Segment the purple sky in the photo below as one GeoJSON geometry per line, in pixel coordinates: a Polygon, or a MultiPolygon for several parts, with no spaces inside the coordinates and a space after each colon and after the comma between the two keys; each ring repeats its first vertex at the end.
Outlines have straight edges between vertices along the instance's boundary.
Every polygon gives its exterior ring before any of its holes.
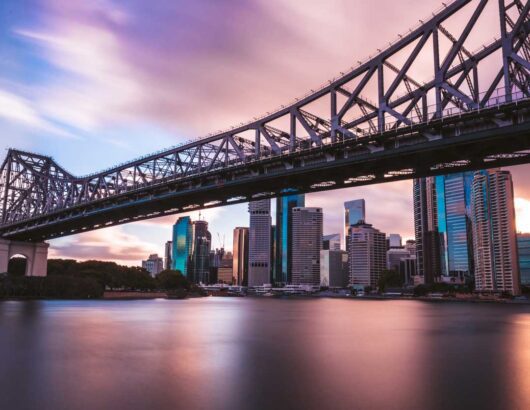
{"type": "MultiPolygon", "coordinates": [[[[341,0],[240,0],[234,1],[204,0],[113,1],[109,0],[3,0],[0,4],[0,125],[2,129],[0,148],[15,147],[51,155],[74,174],[84,174],[245,121],[289,102],[369,56],[442,6],[441,1],[425,0],[341,0]]],[[[171,225],[177,217],[172,216],[51,241],[52,255],[82,259],[93,258],[116,260],[121,263],[136,264],[150,252],[162,253],[164,242],[170,238],[171,225]]],[[[411,181],[307,195],[306,205],[324,207],[326,233],[341,232],[342,205],[345,200],[366,198],[368,221],[387,233],[400,233],[407,239],[413,235],[411,181]]],[[[233,227],[249,224],[245,206],[241,205],[203,211],[217,246],[225,235],[227,248],[231,248],[233,227]]],[[[530,232],[530,185],[525,178],[528,166],[514,168],[518,228],[530,232]]],[[[490,1],[483,18],[466,46],[473,51],[497,35],[499,29],[494,26],[496,1],[490,1]]],[[[457,33],[476,2],[472,0],[470,11],[447,23],[448,28],[457,33]]],[[[431,74],[418,66],[415,74],[422,80],[431,74]]]]}

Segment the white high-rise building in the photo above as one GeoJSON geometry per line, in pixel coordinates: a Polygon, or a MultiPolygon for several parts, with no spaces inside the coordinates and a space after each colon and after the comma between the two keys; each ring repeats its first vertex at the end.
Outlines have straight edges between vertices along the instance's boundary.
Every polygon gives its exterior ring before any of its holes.
{"type": "Polygon", "coordinates": [[[249,262],[248,271],[248,286],[260,286],[270,283],[271,261],[271,215],[270,213],[271,203],[270,199],[249,202],[250,221],[249,228],[249,245],[248,258],[249,262]]]}
{"type": "Polygon", "coordinates": [[[349,244],[348,255],[350,274],[350,284],[355,285],[370,286],[376,289],[382,271],[386,269],[386,235],[368,224],[360,223],[349,228],[348,243],[349,244]]]}
{"type": "Polygon", "coordinates": [[[512,178],[510,172],[497,169],[486,171],[480,171],[474,174],[472,189],[472,213],[474,260],[475,264],[475,287],[477,291],[496,292],[508,292],[515,295],[520,294],[520,277],[518,261],[514,203],[512,178]]]}
{"type": "Polygon", "coordinates": [[[292,209],[292,283],[296,285],[320,285],[320,252],[322,248],[323,214],[321,208],[297,207],[292,209]]]}

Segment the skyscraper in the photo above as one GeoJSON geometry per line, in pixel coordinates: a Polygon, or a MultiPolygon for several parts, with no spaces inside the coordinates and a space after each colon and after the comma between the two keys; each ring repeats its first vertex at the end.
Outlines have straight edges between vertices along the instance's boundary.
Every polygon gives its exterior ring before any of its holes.
{"type": "Polygon", "coordinates": [[[370,286],[376,289],[382,271],[386,269],[386,235],[378,230],[371,225],[363,223],[360,223],[349,227],[349,237],[348,242],[349,246],[348,255],[350,274],[350,284],[361,286],[370,286]]]}
{"type": "Polygon", "coordinates": [[[472,188],[473,241],[475,264],[475,287],[477,291],[498,292],[508,292],[515,295],[520,294],[519,260],[518,260],[513,189],[510,171],[494,170],[475,172],[472,188]]]}
{"type": "Polygon", "coordinates": [[[519,265],[521,280],[521,284],[525,286],[530,286],[530,233],[521,233],[517,235],[518,249],[519,261],[519,265]]]}
{"type": "Polygon", "coordinates": [[[291,277],[292,265],[292,249],[290,245],[292,242],[292,211],[294,207],[305,207],[305,196],[296,194],[277,198],[276,206],[275,251],[275,275],[274,280],[278,283],[290,283],[292,279],[291,277]]]}
{"type": "Polygon", "coordinates": [[[249,233],[249,256],[248,279],[248,286],[259,286],[270,283],[271,262],[270,258],[271,252],[271,227],[270,202],[269,198],[264,200],[254,201],[249,203],[250,222],[249,233]]]}
{"type": "Polygon", "coordinates": [[[425,283],[430,284],[434,283],[435,277],[439,276],[441,271],[440,263],[440,236],[438,233],[438,220],[435,181],[434,177],[414,179],[413,186],[413,198],[417,261],[416,262],[417,274],[425,283]]]}
{"type": "Polygon", "coordinates": [[[179,271],[186,277],[190,279],[191,271],[191,257],[193,246],[193,229],[191,219],[189,216],[179,218],[173,227],[172,254],[172,269],[179,271]]]}
{"type": "Polygon", "coordinates": [[[344,239],[345,249],[348,250],[348,237],[349,227],[357,224],[366,222],[365,205],[365,200],[363,199],[349,201],[344,203],[344,218],[345,222],[344,227],[344,239]]]}
{"type": "Polygon", "coordinates": [[[471,217],[471,196],[473,177],[473,171],[436,177],[436,191],[438,218],[438,229],[440,236],[442,280],[447,281],[462,281],[471,279],[473,275],[473,254],[471,217]]]}
{"type": "Polygon", "coordinates": [[[208,229],[208,223],[203,220],[193,221],[193,237],[192,260],[192,269],[193,275],[191,276],[193,283],[201,283],[205,284],[209,283],[209,264],[211,245],[211,235],[208,229]]]}
{"type": "Polygon", "coordinates": [[[172,269],[172,248],[173,244],[172,241],[167,241],[165,244],[164,264],[164,269],[172,269]]]}
{"type": "Polygon", "coordinates": [[[461,282],[472,279],[473,273],[473,256],[471,216],[471,192],[473,176],[473,172],[465,172],[433,177],[414,179],[414,213],[416,240],[417,268],[418,275],[423,276],[426,283],[432,283],[436,281],[453,282],[461,282]]]}
{"type": "Polygon", "coordinates": [[[323,216],[321,208],[314,208],[296,207],[292,209],[292,283],[296,285],[313,285],[318,286],[320,283],[320,253],[322,246],[323,216]]]}
{"type": "Polygon", "coordinates": [[[235,284],[246,286],[248,283],[248,269],[249,235],[249,227],[236,227],[233,232],[233,276],[235,284]]]}

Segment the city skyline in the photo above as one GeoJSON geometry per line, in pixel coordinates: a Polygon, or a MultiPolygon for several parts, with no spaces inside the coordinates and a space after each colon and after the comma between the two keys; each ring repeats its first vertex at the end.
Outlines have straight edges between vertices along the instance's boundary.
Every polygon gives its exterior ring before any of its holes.
{"type": "MultiPolygon", "coordinates": [[[[273,2],[254,1],[240,7],[244,19],[227,19],[234,22],[221,35],[207,25],[183,24],[178,29],[184,41],[176,43],[156,41],[175,30],[170,21],[176,10],[172,7],[161,12],[162,7],[151,11],[161,19],[144,42],[137,41],[144,31],[137,23],[144,10],[136,4],[119,5],[115,2],[96,2],[91,5],[60,1],[28,2],[4,1],[0,7],[9,12],[3,13],[2,38],[11,63],[2,62],[0,78],[0,124],[12,138],[0,140],[0,149],[10,146],[50,154],[74,174],[84,174],[244,121],[289,101],[337,74],[337,67],[350,67],[353,54],[360,57],[368,55],[417,23],[417,15],[428,15],[440,5],[439,1],[430,0],[415,4],[416,13],[410,14],[402,4],[385,0],[379,21],[370,22],[371,6],[363,2],[347,4],[332,1],[308,8],[296,1],[283,2],[281,16],[273,2]],[[214,56],[215,63],[226,68],[213,74],[195,67],[206,67],[219,43],[227,53],[214,56]],[[296,64],[286,64],[292,51],[301,48],[307,51],[298,56],[296,64]],[[208,121],[196,114],[197,107],[209,107],[208,121]],[[209,89],[222,104],[208,105],[211,98],[203,89],[209,89]],[[140,57],[147,54],[157,58],[153,66],[140,57]],[[356,14],[360,25],[351,26],[348,16],[356,14]],[[82,53],[74,46],[79,43],[88,45],[82,53]],[[256,32],[253,28],[262,24],[270,29],[256,32]],[[362,34],[371,31],[378,32],[377,39],[362,34]],[[383,23],[390,18],[400,23],[393,25],[383,23]],[[319,25],[318,33],[306,29],[319,25]],[[185,93],[185,105],[177,96],[185,93]],[[260,77],[260,84],[255,84],[254,77],[260,77]],[[285,24],[296,20],[298,25],[285,24]],[[259,57],[253,50],[260,48],[259,57]]],[[[85,260],[95,257],[135,266],[150,253],[165,254],[158,238],[167,237],[176,217],[172,216],[63,238],[51,241],[50,256],[85,260]]],[[[386,184],[307,195],[307,206],[324,208],[324,234],[342,232],[342,202],[365,197],[370,220],[385,232],[400,232],[405,239],[414,237],[411,204],[412,181],[386,184]],[[399,213],[404,216],[397,221],[393,213],[399,213]]],[[[513,172],[518,231],[530,233],[530,184],[523,176],[530,169],[527,165],[509,169],[513,172]]],[[[216,233],[228,236],[247,206],[243,204],[202,211],[213,227],[213,247],[220,246],[216,233]]],[[[186,12],[192,21],[200,16],[219,22],[237,12],[215,5],[198,2],[186,12]]]]}

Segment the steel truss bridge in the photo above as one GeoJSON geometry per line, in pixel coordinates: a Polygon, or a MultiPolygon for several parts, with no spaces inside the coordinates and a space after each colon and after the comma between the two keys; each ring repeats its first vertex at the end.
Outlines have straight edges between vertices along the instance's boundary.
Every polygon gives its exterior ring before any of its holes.
{"type": "Polygon", "coordinates": [[[10,149],[0,169],[0,236],[6,239],[36,242],[95,229],[192,210],[279,196],[288,192],[312,192],[469,170],[530,163],[530,2],[521,0],[458,0],[449,4],[372,58],[292,104],[243,125],[84,177],[76,177],[57,164],[51,157],[10,149]],[[469,51],[465,41],[477,31],[476,25],[487,6],[496,8],[496,27],[490,29],[501,34],[476,51],[469,51]],[[446,27],[450,20],[466,15],[465,22],[457,34],[446,27]],[[418,66],[429,75],[426,81],[415,79],[413,67],[418,66]]]}

